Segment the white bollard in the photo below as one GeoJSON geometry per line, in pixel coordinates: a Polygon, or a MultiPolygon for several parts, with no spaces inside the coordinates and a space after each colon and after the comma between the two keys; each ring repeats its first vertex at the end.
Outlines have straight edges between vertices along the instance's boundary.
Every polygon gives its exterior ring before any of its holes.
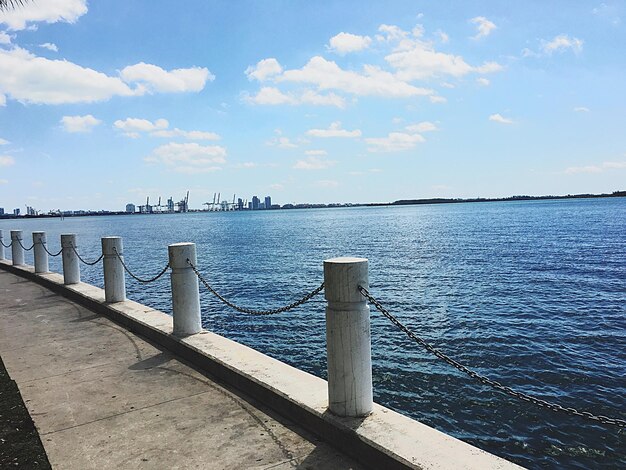
{"type": "Polygon", "coordinates": [[[3,232],[0,228],[0,260],[4,260],[5,258],[4,247],[3,232]]]}
{"type": "Polygon", "coordinates": [[[174,335],[182,336],[195,334],[202,331],[200,310],[198,278],[187,261],[188,258],[196,267],[197,263],[195,243],[176,243],[168,246],[169,263],[171,270],[171,280],[173,320],[173,331],[174,335]]]}
{"type": "Polygon", "coordinates": [[[47,240],[45,232],[33,232],[32,235],[33,242],[35,273],[45,273],[49,272],[48,254],[44,248],[47,240]]]}
{"type": "Polygon", "coordinates": [[[80,269],[79,260],[74,249],[78,249],[76,242],[76,234],[61,234],[62,261],[64,280],[64,284],[68,285],[80,283],[80,269]]]}
{"type": "Polygon", "coordinates": [[[342,257],[324,260],[325,297],[328,303],[326,309],[326,324],[329,410],[336,415],[344,417],[360,417],[368,415],[373,409],[372,369],[371,364],[370,312],[366,300],[358,290],[359,285],[368,289],[368,260],[363,258],[342,257]]]}
{"type": "Polygon", "coordinates": [[[12,252],[12,265],[25,265],[24,256],[24,250],[21,245],[22,241],[22,230],[11,230],[12,252]]]}
{"type": "Polygon", "coordinates": [[[121,237],[103,237],[101,240],[102,247],[104,276],[105,292],[105,301],[110,303],[117,302],[122,302],[126,300],[125,279],[125,271],[119,257],[123,258],[123,242],[121,237]]]}

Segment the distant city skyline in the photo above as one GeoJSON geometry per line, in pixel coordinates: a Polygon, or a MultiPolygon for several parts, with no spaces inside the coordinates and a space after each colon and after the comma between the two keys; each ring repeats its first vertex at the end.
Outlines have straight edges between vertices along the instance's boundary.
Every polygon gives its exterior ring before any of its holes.
{"type": "Polygon", "coordinates": [[[8,213],[30,207],[39,210],[124,210],[126,204],[172,197],[177,203],[190,191],[190,209],[200,209],[218,193],[259,198],[258,205],[294,203],[370,203],[435,197],[462,198],[611,192],[625,189],[626,173],[626,57],[624,53],[626,2],[428,2],[401,0],[390,2],[239,2],[237,9],[226,3],[192,1],[177,9],[168,2],[59,0],[52,2],[27,2],[14,10],[0,13],[0,205],[8,213]]]}

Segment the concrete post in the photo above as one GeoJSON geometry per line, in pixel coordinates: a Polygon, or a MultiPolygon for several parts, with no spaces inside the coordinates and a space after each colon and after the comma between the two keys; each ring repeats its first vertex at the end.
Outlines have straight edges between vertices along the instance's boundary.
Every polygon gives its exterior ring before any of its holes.
{"type": "Polygon", "coordinates": [[[12,252],[12,265],[25,265],[24,256],[24,250],[21,245],[22,239],[22,230],[11,230],[12,252]]]}
{"type": "Polygon", "coordinates": [[[373,410],[373,397],[369,308],[365,299],[358,290],[359,285],[368,289],[368,260],[363,258],[340,257],[324,261],[325,297],[327,301],[326,318],[329,409],[334,414],[345,417],[359,417],[368,415],[373,410]]]}
{"type": "Polygon", "coordinates": [[[202,331],[200,310],[198,278],[187,262],[188,258],[196,267],[197,263],[195,243],[176,243],[168,246],[169,263],[171,268],[171,280],[173,320],[173,333],[179,336],[192,335],[202,331]]]}
{"type": "Polygon", "coordinates": [[[61,234],[62,261],[64,280],[64,284],[68,285],[80,283],[80,269],[79,260],[74,250],[74,248],[78,249],[76,241],[76,234],[61,234]]]}
{"type": "Polygon", "coordinates": [[[4,243],[3,236],[3,232],[0,228],[0,260],[4,260],[5,258],[4,248],[5,248],[3,244],[4,243]]]}
{"type": "Polygon", "coordinates": [[[117,302],[122,302],[126,300],[125,279],[125,271],[118,255],[123,259],[123,242],[121,237],[103,237],[101,240],[102,247],[104,276],[105,292],[105,301],[110,303],[117,302]]]}
{"type": "Polygon", "coordinates": [[[45,232],[33,232],[32,235],[33,242],[35,273],[45,273],[49,271],[48,254],[44,248],[47,241],[45,232]]]}

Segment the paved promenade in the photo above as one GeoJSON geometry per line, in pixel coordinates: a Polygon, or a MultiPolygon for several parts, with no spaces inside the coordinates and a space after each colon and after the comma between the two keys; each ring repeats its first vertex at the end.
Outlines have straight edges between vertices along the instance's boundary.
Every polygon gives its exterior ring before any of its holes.
{"type": "Polygon", "coordinates": [[[53,468],[66,469],[144,468],[279,469],[295,468],[308,469],[358,469],[359,465],[292,423],[279,418],[250,399],[220,385],[183,363],[170,353],[159,349],[100,315],[94,313],[34,283],[0,270],[0,355],[11,378],[16,381],[29,412],[34,421],[53,468]]]}

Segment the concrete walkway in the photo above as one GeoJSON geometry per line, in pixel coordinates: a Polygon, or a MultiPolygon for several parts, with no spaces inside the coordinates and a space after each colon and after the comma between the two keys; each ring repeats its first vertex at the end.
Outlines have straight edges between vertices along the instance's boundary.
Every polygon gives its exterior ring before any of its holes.
{"type": "Polygon", "coordinates": [[[350,459],[293,424],[279,418],[250,399],[220,385],[183,363],[170,353],[159,349],[112,322],[34,283],[0,270],[0,354],[10,376],[17,384],[37,428],[53,468],[68,469],[142,468],[281,469],[293,468],[314,469],[357,469],[361,467],[350,459]]]}

